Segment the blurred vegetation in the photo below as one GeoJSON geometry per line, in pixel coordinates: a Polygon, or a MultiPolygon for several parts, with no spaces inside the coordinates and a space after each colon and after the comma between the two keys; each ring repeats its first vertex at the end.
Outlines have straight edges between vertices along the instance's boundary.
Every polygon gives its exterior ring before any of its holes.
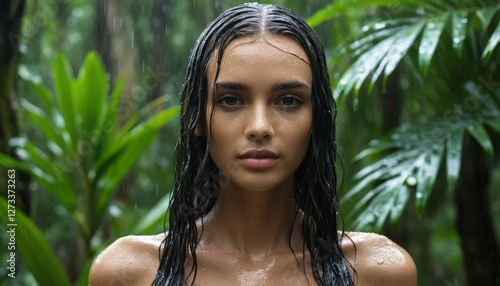
{"type": "MultiPolygon", "coordinates": [[[[2,136],[0,160],[1,174],[11,168],[31,174],[29,182],[23,175],[17,185],[20,209],[16,214],[18,247],[16,280],[8,279],[6,266],[0,269],[0,284],[5,285],[85,285],[88,268],[95,255],[117,238],[129,234],[150,234],[163,231],[163,217],[173,179],[173,151],[177,136],[177,106],[190,50],[203,27],[221,11],[246,1],[201,0],[197,1],[159,0],[146,1],[74,0],[20,1],[7,0],[0,5],[0,31],[12,28],[7,44],[3,33],[0,45],[0,57],[12,56],[8,66],[0,59],[0,97],[2,104],[2,136]],[[24,13],[5,13],[21,3],[24,13]],[[19,32],[7,17],[20,18],[19,32]],[[15,118],[6,117],[8,107],[14,110],[15,118]],[[71,103],[60,93],[71,94],[71,103]],[[3,80],[12,80],[12,89],[3,80]],[[10,46],[15,53],[4,53],[10,46]]],[[[500,47],[500,9],[497,1],[440,1],[436,0],[376,1],[315,1],[283,0],[267,2],[288,7],[309,20],[324,44],[329,62],[338,110],[338,146],[343,165],[338,167],[342,180],[343,207],[346,229],[382,232],[409,250],[417,265],[420,285],[491,285],[500,271],[498,239],[500,235],[500,47]],[[478,266],[480,272],[471,270],[471,262],[478,266]]],[[[1,221],[6,221],[6,200],[0,199],[1,221]]],[[[0,236],[3,242],[8,239],[2,223],[0,236]]],[[[0,260],[7,261],[8,254],[2,250],[0,260]]],[[[0,185],[6,186],[6,176],[2,175],[0,185]]]]}

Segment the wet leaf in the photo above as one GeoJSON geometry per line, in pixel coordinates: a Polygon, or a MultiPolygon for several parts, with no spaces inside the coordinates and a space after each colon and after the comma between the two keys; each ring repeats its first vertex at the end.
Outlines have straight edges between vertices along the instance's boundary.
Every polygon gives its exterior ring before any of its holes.
{"type": "Polygon", "coordinates": [[[71,69],[67,60],[63,55],[59,55],[53,65],[53,76],[55,89],[60,111],[62,116],[64,120],[64,125],[65,129],[70,136],[73,146],[76,146],[77,140],[77,134],[75,120],[75,114],[73,101],[72,88],[72,83],[74,80],[72,74],[71,69]]]}
{"type": "Polygon", "coordinates": [[[136,225],[133,232],[135,234],[143,234],[143,235],[152,233],[155,229],[164,219],[170,203],[170,195],[165,195],[139,220],[136,225]]]}
{"type": "Polygon", "coordinates": [[[431,20],[426,24],[420,43],[419,48],[419,52],[418,63],[420,71],[426,76],[429,68],[430,63],[440,39],[441,34],[450,14],[446,13],[439,17],[431,20]]]}
{"type": "Polygon", "coordinates": [[[486,130],[482,124],[478,122],[472,125],[467,128],[468,132],[472,135],[481,146],[486,153],[490,155],[493,155],[493,146],[489,136],[486,130]]]}
{"type": "Polygon", "coordinates": [[[416,196],[415,207],[417,214],[421,214],[431,193],[436,179],[443,155],[444,149],[444,142],[436,142],[433,148],[427,152],[424,152],[418,159],[418,163],[416,163],[418,170],[415,175],[418,182],[416,190],[416,196]]]}
{"type": "Polygon", "coordinates": [[[456,183],[458,179],[460,169],[462,152],[463,140],[464,129],[457,129],[451,132],[446,144],[446,151],[447,185],[449,191],[453,191],[455,187],[456,183]]]}
{"type": "Polygon", "coordinates": [[[413,44],[416,38],[422,30],[425,22],[421,22],[414,25],[408,27],[402,30],[397,34],[395,36],[395,44],[391,49],[386,56],[388,58],[386,66],[384,70],[384,77],[387,78],[394,70],[399,63],[401,59],[405,56],[408,50],[413,44]]]}
{"type": "Polygon", "coordinates": [[[466,36],[469,18],[468,10],[462,9],[464,10],[459,10],[455,11],[452,15],[452,43],[453,47],[457,52],[458,55],[461,56],[465,38],[466,36]]]}
{"type": "Polygon", "coordinates": [[[482,59],[488,59],[493,52],[493,51],[498,45],[500,41],[500,24],[499,22],[494,31],[490,37],[486,46],[482,54],[482,59]]]}
{"type": "MultiPolygon", "coordinates": [[[[62,285],[60,286],[70,285],[69,279],[65,272],[63,267],[54,253],[44,235],[33,222],[30,218],[25,215],[20,209],[15,209],[15,222],[17,226],[15,228],[15,236],[16,246],[15,250],[23,259],[24,264],[33,275],[39,285],[62,285]]],[[[0,219],[4,222],[8,231],[12,229],[8,225],[9,217],[7,216],[9,208],[5,199],[0,196],[0,219]]]]}
{"type": "Polygon", "coordinates": [[[103,107],[105,106],[107,89],[107,77],[103,66],[95,53],[92,52],[87,55],[83,64],[80,69],[78,77],[74,84],[73,97],[74,109],[80,121],[80,125],[82,136],[82,140],[89,140],[90,134],[99,129],[103,114],[103,107]]]}

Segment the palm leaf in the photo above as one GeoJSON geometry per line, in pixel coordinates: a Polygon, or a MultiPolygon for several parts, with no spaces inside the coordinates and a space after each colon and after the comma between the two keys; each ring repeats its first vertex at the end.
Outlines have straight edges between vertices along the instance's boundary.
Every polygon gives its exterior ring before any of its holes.
{"type": "Polygon", "coordinates": [[[500,23],[498,23],[495,30],[494,31],[489,39],[489,40],[484,50],[483,49],[482,58],[484,59],[488,59],[493,52],[493,51],[498,45],[500,41],[500,23]]]}

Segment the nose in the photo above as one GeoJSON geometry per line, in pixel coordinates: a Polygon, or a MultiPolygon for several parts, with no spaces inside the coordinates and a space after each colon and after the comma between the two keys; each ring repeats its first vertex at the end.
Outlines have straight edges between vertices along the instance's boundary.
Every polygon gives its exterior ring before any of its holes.
{"type": "Polygon", "coordinates": [[[248,118],[245,131],[245,136],[250,139],[259,141],[271,139],[274,135],[273,121],[271,111],[263,104],[252,106],[249,110],[248,118]]]}

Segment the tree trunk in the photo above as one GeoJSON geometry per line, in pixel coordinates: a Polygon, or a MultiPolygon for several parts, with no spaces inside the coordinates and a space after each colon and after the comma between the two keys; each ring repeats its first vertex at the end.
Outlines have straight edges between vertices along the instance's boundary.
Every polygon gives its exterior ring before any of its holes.
{"type": "Polygon", "coordinates": [[[492,159],[483,151],[481,147],[471,136],[467,135],[464,140],[464,146],[462,154],[462,162],[459,179],[455,191],[457,210],[457,230],[460,235],[462,251],[467,283],[472,286],[481,285],[500,285],[500,254],[498,245],[493,228],[488,195],[488,188],[490,181],[492,169],[492,159]]]}
{"type": "MultiPolygon", "coordinates": [[[[0,122],[1,126],[0,131],[0,153],[9,155],[12,157],[17,157],[13,149],[9,144],[10,139],[19,135],[19,131],[17,115],[18,105],[15,94],[15,85],[17,78],[18,65],[21,55],[19,51],[19,42],[21,38],[21,22],[25,8],[25,0],[4,0],[0,2],[0,122]]],[[[17,208],[22,209],[28,216],[30,213],[30,207],[29,174],[16,170],[16,174],[15,183],[17,208]]],[[[0,187],[6,189],[7,183],[7,173],[4,167],[0,167],[0,187]]],[[[8,192],[2,192],[5,196],[8,192]]]]}
{"type": "MultiPolygon", "coordinates": [[[[154,72],[158,73],[165,70],[167,65],[166,58],[167,60],[167,47],[166,38],[167,34],[168,12],[170,4],[170,0],[152,0],[150,25],[153,37],[151,56],[151,66],[154,72]]],[[[167,77],[163,77],[154,74],[154,83],[149,86],[149,101],[152,101],[161,96],[162,88],[167,77]]]]}
{"type": "MultiPolygon", "coordinates": [[[[128,16],[124,4],[116,0],[97,0],[96,3],[94,23],[95,31],[94,45],[96,50],[100,55],[110,79],[110,86],[114,86],[119,75],[123,76],[124,83],[118,117],[119,125],[123,125],[135,111],[136,107],[146,98],[144,87],[140,87],[140,92],[133,94],[132,91],[136,78],[135,63],[134,31],[127,30],[128,20],[128,16]]],[[[122,183],[115,195],[117,198],[124,201],[128,201],[128,192],[129,184],[122,183]]],[[[127,178],[123,180],[126,182],[127,178]]]]}

